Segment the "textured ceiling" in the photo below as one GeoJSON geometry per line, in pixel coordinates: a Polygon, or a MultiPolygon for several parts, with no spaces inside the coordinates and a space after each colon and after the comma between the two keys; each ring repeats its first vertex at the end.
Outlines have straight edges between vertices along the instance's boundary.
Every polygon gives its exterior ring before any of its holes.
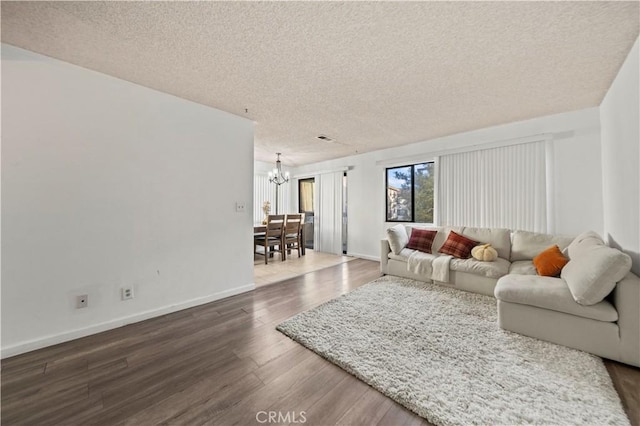
{"type": "Polygon", "coordinates": [[[639,33],[639,2],[12,2],[2,1],[2,41],[113,76],[255,120],[255,159],[272,162],[279,151],[285,164],[297,165],[420,141],[469,130],[550,114],[598,106],[639,33]],[[329,144],[316,138],[322,133],[336,140],[329,144]]]}

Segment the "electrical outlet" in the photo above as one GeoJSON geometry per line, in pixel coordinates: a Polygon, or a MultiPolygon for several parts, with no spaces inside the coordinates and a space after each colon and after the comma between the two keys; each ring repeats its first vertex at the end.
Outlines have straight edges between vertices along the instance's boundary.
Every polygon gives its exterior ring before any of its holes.
{"type": "Polygon", "coordinates": [[[235,202],[236,212],[240,213],[244,213],[245,211],[245,203],[243,202],[235,202]]]}
{"type": "Polygon", "coordinates": [[[84,308],[88,307],[88,295],[80,295],[76,297],[76,307],[77,309],[84,308]]]}
{"type": "Polygon", "coordinates": [[[133,286],[127,286],[129,287],[125,287],[121,288],[121,299],[124,300],[133,299],[134,297],[134,293],[133,286]]]}

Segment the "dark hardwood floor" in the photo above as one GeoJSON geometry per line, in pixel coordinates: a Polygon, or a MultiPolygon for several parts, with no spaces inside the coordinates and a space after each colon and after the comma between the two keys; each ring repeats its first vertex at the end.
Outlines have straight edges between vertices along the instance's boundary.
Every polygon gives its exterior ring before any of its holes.
{"type": "MultiPolygon", "coordinates": [[[[216,302],[3,360],[1,421],[3,425],[86,425],[204,424],[221,425],[282,424],[427,425],[427,422],[357,379],[276,331],[274,326],[289,317],[347,292],[379,276],[378,263],[358,259],[216,302]]],[[[640,423],[640,370],[612,362],[605,362],[633,425],[640,423]]]]}

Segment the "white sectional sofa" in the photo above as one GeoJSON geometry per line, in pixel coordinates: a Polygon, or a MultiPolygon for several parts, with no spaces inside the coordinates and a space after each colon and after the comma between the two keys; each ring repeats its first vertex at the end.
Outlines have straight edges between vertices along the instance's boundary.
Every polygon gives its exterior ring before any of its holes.
{"type": "Polygon", "coordinates": [[[410,260],[416,251],[405,247],[415,226],[396,225],[388,231],[389,238],[381,240],[381,273],[405,277],[496,297],[499,326],[504,329],[578,349],[635,366],[640,366],[640,279],[630,272],[631,260],[627,255],[607,246],[597,234],[588,232],[576,237],[542,234],[508,229],[460,227],[416,227],[437,231],[430,254],[419,253],[422,259],[432,259],[435,265],[441,255],[439,251],[451,231],[482,243],[490,243],[499,256],[494,262],[484,262],[473,259],[451,259],[449,263],[448,282],[432,279],[441,276],[429,269],[417,271],[410,260]],[[570,260],[559,277],[538,276],[533,258],[552,245],[557,245],[570,260]]]}

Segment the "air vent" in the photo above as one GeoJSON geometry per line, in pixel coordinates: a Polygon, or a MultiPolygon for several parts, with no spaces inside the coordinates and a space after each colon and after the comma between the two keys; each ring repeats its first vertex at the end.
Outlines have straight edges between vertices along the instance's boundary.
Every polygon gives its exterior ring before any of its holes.
{"type": "Polygon", "coordinates": [[[333,139],[332,139],[325,135],[321,135],[317,136],[317,138],[327,142],[333,142],[333,139]]]}

